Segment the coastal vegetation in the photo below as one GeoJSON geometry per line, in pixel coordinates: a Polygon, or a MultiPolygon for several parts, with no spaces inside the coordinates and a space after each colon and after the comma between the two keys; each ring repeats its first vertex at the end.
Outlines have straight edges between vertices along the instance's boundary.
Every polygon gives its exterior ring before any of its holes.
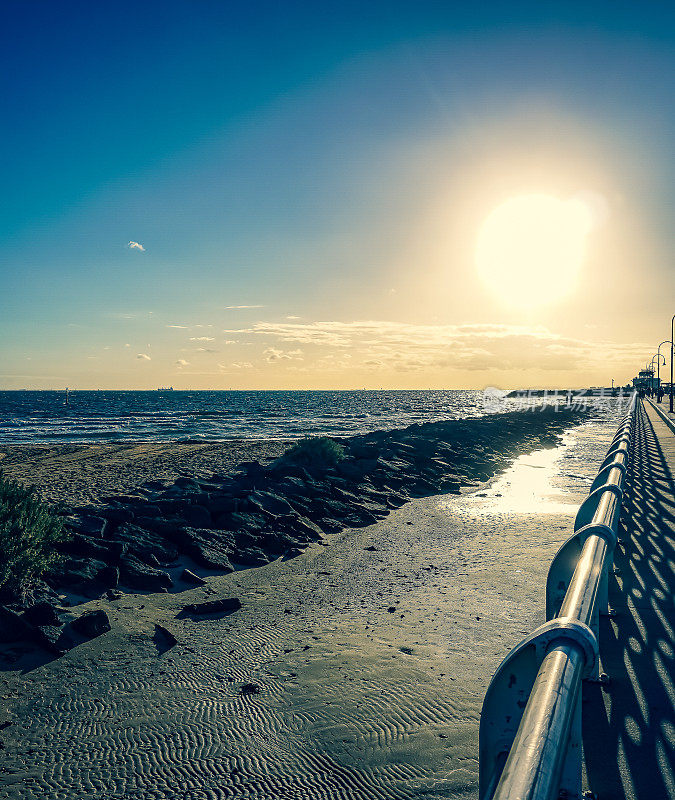
{"type": "Polygon", "coordinates": [[[6,479],[0,472],[0,595],[23,596],[47,569],[53,566],[59,557],[55,546],[67,537],[61,521],[39,497],[33,487],[27,488],[16,482],[6,479]]]}
{"type": "Polygon", "coordinates": [[[345,447],[330,437],[308,437],[299,441],[284,454],[284,460],[304,466],[335,466],[345,458],[345,447]]]}

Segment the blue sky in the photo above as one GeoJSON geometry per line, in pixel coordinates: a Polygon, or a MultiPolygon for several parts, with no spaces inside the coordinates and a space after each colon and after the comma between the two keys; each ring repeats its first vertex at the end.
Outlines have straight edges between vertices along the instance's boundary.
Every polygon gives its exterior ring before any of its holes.
{"type": "Polygon", "coordinates": [[[8,2],[0,35],[2,213],[0,217],[1,337],[0,387],[147,387],[168,384],[199,387],[468,386],[596,383],[627,379],[665,336],[673,295],[674,9],[667,3],[486,3],[350,3],[327,9],[310,4],[8,2]],[[508,309],[478,283],[470,261],[479,222],[505,197],[534,191],[565,197],[588,191],[603,198],[609,218],[589,243],[589,258],[576,291],[559,303],[527,311],[508,309]]]}

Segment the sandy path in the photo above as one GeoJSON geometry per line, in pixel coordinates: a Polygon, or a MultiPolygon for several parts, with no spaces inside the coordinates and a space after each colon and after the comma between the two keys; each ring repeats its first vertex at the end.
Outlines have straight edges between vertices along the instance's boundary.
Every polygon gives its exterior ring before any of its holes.
{"type": "Polygon", "coordinates": [[[569,534],[574,515],[615,428],[596,423],[575,430],[560,448],[523,457],[487,489],[471,495],[437,497],[413,501],[375,525],[328,537],[328,546],[315,545],[298,558],[209,580],[209,587],[173,595],[131,596],[104,605],[111,615],[113,632],[74,650],[61,659],[20,674],[31,665],[29,653],[0,674],[0,696],[9,704],[0,779],[0,798],[210,798],[319,798],[476,797],[478,718],[488,678],[509,648],[543,619],[543,590],[547,566],[559,543],[569,534]],[[212,592],[240,596],[244,609],[226,618],[198,622],[175,618],[182,605],[212,592]],[[152,638],[156,620],[175,632],[180,644],[160,656],[152,638]],[[245,681],[259,685],[259,694],[241,694],[245,681]]]}

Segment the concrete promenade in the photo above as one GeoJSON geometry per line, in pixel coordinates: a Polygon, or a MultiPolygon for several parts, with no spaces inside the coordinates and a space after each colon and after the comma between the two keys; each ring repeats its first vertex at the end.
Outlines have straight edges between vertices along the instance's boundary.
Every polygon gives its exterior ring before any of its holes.
{"type": "Polygon", "coordinates": [[[601,800],[619,799],[652,800],[675,798],[675,606],[673,596],[675,585],[675,434],[649,402],[642,401],[638,416],[620,530],[620,540],[615,557],[615,574],[610,578],[609,603],[614,615],[600,618],[600,647],[602,668],[610,677],[609,686],[585,682],[583,693],[584,717],[585,784],[601,800]]]}

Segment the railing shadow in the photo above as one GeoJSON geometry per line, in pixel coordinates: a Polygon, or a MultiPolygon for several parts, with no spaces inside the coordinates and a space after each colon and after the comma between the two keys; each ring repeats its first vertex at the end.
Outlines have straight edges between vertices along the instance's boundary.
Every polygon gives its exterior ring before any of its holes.
{"type": "Polygon", "coordinates": [[[586,783],[603,800],[630,798],[649,800],[675,798],[675,618],[673,596],[675,585],[675,483],[662,448],[646,413],[639,408],[619,536],[624,542],[617,547],[614,562],[616,574],[610,577],[609,601],[616,617],[601,617],[600,644],[602,667],[610,676],[609,687],[586,682],[583,692],[583,731],[586,783]]]}

